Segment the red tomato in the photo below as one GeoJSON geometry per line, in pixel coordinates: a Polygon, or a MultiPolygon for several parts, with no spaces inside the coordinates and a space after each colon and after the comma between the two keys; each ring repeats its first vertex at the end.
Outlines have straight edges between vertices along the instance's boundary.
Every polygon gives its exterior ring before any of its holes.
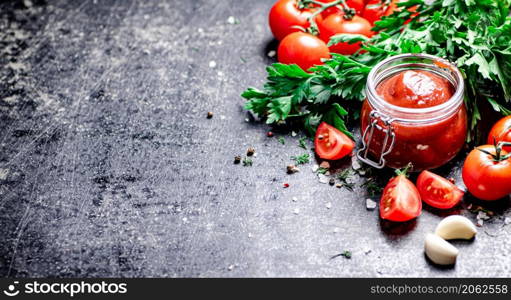
{"type": "Polygon", "coordinates": [[[316,152],[320,158],[330,160],[337,160],[342,158],[351,153],[355,146],[355,142],[343,133],[334,127],[324,122],[322,122],[317,129],[314,143],[316,152]]]}
{"type": "Polygon", "coordinates": [[[496,147],[491,145],[484,145],[478,147],[470,152],[465,161],[462,172],[463,179],[468,191],[476,197],[483,200],[496,200],[504,197],[511,193],[511,158],[505,159],[501,159],[508,154],[505,150],[501,151],[500,155],[496,155],[496,147]],[[489,152],[484,154],[484,151],[489,152]]]}
{"type": "MultiPolygon", "coordinates": [[[[494,143],[494,139],[497,143],[500,142],[511,142],[511,115],[506,117],[505,117],[498,121],[493,127],[489,134],[487,143],[491,145],[495,144],[494,143]]],[[[508,152],[511,152],[511,146],[506,146],[502,148],[508,152]]]]}
{"type": "Polygon", "coordinates": [[[380,0],[370,0],[367,4],[364,11],[363,16],[373,27],[375,22],[380,20],[384,16],[388,16],[392,14],[397,8],[395,0],[389,3],[384,3],[380,0]]]}
{"type": "MultiPolygon", "coordinates": [[[[270,10],[269,21],[270,28],[275,38],[280,41],[290,34],[301,30],[293,27],[296,26],[307,28],[310,26],[308,19],[313,13],[314,9],[308,9],[302,10],[298,9],[296,0],[278,0],[270,10]]],[[[322,21],[322,16],[318,16],[316,20],[318,22],[322,21]]]]}
{"type": "MultiPolygon", "coordinates": [[[[368,37],[372,37],[371,25],[368,21],[361,17],[355,16],[350,20],[345,19],[341,14],[334,14],[329,16],[318,25],[320,32],[320,38],[327,43],[328,43],[331,37],[337,34],[345,33],[354,34],[361,34],[368,37]]],[[[340,43],[330,46],[330,51],[336,53],[347,55],[353,54],[360,49],[361,42],[350,44],[346,42],[344,43],[340,43]]]]}
{"type": "Polygon", "coordinates": [[[323,41],[316,37],[310,34],[302,32],[295,32],[285,37],[281,42],[278,48],[278,62],[286,64],[296,64],[306,71],[313,66],[322,64],[321,59],[329,59],[330,57],[329,49],[323,41]]]}
{"type": "MultiPolygon", "coordinates": [[[[373,26],[375,22],[380,20],[384,16],[389,16],[397,10],[400,9],[396,3],[403,2],[403,0],[392,0],[389,4],[389,1],[383,1],[384,3],[380,0],[370,0],[367,4],[363,14],[363,17],[367,19],[373,26]]],[[[410,19],[405,21],[404,24],[408,23],[414,18],[419,15],[418,13],[414,13],[410,19]]],[[[407,9],[411,12],[417,11],[417,6],[413,6],[407,9]]]]}
{"type": "Polygon", "coordinates": [[[449,209],[457,205],[461,201],[464,194],[459,188],[448,180],[440,176],[428,171],[422,171],[417,180],[417,187],[422,200],[433,207],[441,209],[449,209]]]}
{"type": "Polygon", "coordinates": [[[415,186],[406,176],[406,169],[403,173],[399,173],[396,177],[392,178],[386,186],[383,192],[380,202],[380,218],[397,222],[403,222],[408,221],[417,217],[421,214],[422,206],[421,198],[419,192],[415,186]]]}
{"type": "Polygon", "coordinates": [[[364,0],[347,0],[346,3],[348,6],[356,11],[356,14],[361,15],[363,12],[365,8],[365,4],[364,0]]]}
{"type": "MultiPolygon", "coordinates": [[[[365,1],[363,0],[346,0],[346,5],[353,9],[354,9],[357,15],[362,15],[363,12],[365,8],[365,1]]],[[[338,13],[342,13],[343,9],[342,5],[336,5],[335,7],[331,7],[322,12],[323,17],[326,17],[332,14],[338,13]]],[[[333,1],[335,0],[317,0],[320,2],[324,3],[328,3],[333,1]]]]}

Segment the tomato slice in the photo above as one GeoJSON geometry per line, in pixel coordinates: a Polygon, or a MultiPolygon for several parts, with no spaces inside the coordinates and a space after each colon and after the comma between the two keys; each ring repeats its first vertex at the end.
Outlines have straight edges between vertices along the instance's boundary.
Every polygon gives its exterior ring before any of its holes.
{"type": "Polygon", "coordinates": [[[322,122],[317,129],[314,144],[315,142],[315,150],[319,157],[323,159],[332,160],[337,160],[342,158],[351,153],[355,146],[355,142],[343,133],[334,127],[324,122],[322,122]]]}
{"type": "Polygon", "coordinates": [[[448,180],[438,175],[428,171],[422,171],[417,180],[417,186],[422,200],[433,207],[441,209],[449,209],[460,203],[465,193],[448,180]]]}
{"type": "Polygon", "coordinates": [[[384,189],[380,202],[380,217],[383,219],[398,222],[403,222],[408,221],[417,217],[421,214],[422,204],[420,195],[414,184],[403,174],[392,178],[384,189]]]}

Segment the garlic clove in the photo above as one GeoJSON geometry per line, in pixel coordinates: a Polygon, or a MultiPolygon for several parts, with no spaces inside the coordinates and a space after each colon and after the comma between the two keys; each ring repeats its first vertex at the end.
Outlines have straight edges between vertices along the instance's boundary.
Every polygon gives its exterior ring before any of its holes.
{"type": "Polygon", "coordinates": [[[451,265],[455,264],[457,256],[459,252],[458,249],[440,237],[436,235],[432,234],[427,234],[425,241],[425,252],[429,259],[435,263],[439,265],[451,265]]]}
{"type": "Polygon", "coordinates": [[[454,215],[445,218],[436,226],[435,234],[447,240],[454,239],[469,239],[473,238],[476,234],[477,230],[474,224],[470,220],[465,217],[458,215],[454,215]]]}

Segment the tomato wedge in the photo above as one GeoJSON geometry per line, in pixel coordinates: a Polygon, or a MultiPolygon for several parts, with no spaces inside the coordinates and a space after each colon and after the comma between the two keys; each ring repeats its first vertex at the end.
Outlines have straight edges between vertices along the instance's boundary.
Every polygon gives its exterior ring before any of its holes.
{"type": "Polygon", "coordinates": [[[355,142],[346,135],[334,127],[324,122],[322,122],[317,129],[314,143],[315,145],[315,150],[318,156],[323,159],[332,160],[337,160],[342,158],[351,153],[355,146],[355,142]]]}
{"type": "Polygon", "coordinates": [[[460,203],[465,193],[448,180],[438,175],[428,171],[422,171],[417,180],[417,187],[422,200],[433,207],[441,209],[449,209],[460,203]]]}
{"type": "Polygon", "coordinates": [[[406,177],[406,173],[410,165],[402,171],[396,171],[397,176],[392,178],[386,186],[383,192],[380,202],[380,217],[383,219],[398,222],[403,222],[411,220],[417,217],[421,214],[422,206],[421,198],[419,192],[413,183],[406,177]]]}

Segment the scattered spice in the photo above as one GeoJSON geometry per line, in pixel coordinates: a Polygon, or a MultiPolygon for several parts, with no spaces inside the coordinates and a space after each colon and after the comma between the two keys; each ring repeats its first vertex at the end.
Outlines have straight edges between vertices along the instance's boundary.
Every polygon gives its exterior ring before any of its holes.
{"type": "Polygon", "coordinates": [[[370,211],[375,210],[377,206],[377,202],[376,202],[369,198],[367,198],[366,201],[366,209],[370,211]]]}
{"type": "Polygon", "coordinates": [[[350,191],[353,191],[354,185],[354,184],[349,181],[350,178],[353,173],[351,169],[350,168],[346,168],[339,173],[338,172],[337,177],[342,183],[342,187],[343,187],[350,191]]]}
{"type": "Polygon", "coordinates": [[[310,159],[310,155],[308,153],[297,156],[292,156],[291,159],[295,161],[297,165],[309,163],[310,159]]]}
{"type": "Polygon", "coordinates": [[[255,149],[253,147],[249,147],[247,150],[247,156],[253,156],[255,152],[255,149]]]}
{"type": "Polygon", "coordinates": [[[278,140],[282,145],[285,145],[285,139],[283,137],[279,137],[278,140]]]}
{"type": "Polygon", "coordinates": [[[273,137],[274,135],[272,131],[268,131],[267,133],[267,137],[273,137]]]}
{"type": "Polygon", "coordinates": [[[246,157],[243,160],[243,166],[252,166],[253,164],[253,162],[250,158],[246,157]]]}
{"type": "Polygon", "coordinates": [[[340,181],[345,182],[349,179],[352,174],[352,173],[351,169],[347,168],[338,173],[337,177],[340,181]]]}
{"type": "Polygon", "coordinates": [[[328,169],[322,168],[318,168],[316,171],[316,173],[321,174],[326,174],[328,171],[328,169]]]}
{"type": "Polygon", "coordinates": [[[481,206],[472,204],[469,204],[469,205],[467,208],[470,212],[475,213],[483,212],[487,214],[489,216],[493,216],[494,214],[494,212],[487,209],[481,206]]]}
{"type": "Polygon", "coordinates": [[[234,164],[240,164],[241,160],[241,156],[237,155],[238,156],[235,156],[234,160],[234,164]]]}
{"type": "Polygon", "coordinates": [[[347,259],[351,259],[352,255],[351,251],[346,250],[341,253],[335,255],[330,258],[330,259],[334,259],[341,256],[345,257],[347,259]]]}
{"type": "Polygon", "coordinates": [[[359,161],[355,158],[352,161],[352,166],[353,170],[358,170],[362,168],[362,166],[359,161]]]}
{"type": "Polygon", "coordinates": [[[239,19],[237,19],[237,18],[233,16],[229,16],[227,20],[227,23],[231,25],[236,25],[240,23],[239,19]]]}
{"type": "Polygon", "coordinates": [[[332,205],[332,204],[333,203],[330,202],[326,203],[325,207],[328,209],[331,209],[332,205]]]}
{"type": "Polygon", "coordinates": [[[299,142],[299,147],[303,148],[303,149],[307,150],[307,146],[305,141],[306,141],[307,138],[305,137],[301,138],[300,138],[298,142],[299,142]]]}
{"type": "Polygon", "coordinates": [[[340,254],[343,256],[348,259],[349,259],[353,256],[352,255],[351,251],[346,251],[348,250],[344,251],[344,252],[340,254]]]}
{"type": "Polygon", "coordinates": [[[327,161],[323,161],[319,166],[320,168],[329,169],[330,169],[330,163],[327,161]]]}
{"type": "Polygon", "coordinates": [[[381,193],[383,189],[382,187],[377,184],[373,178],[368,178],[362,185],[361,183],[361,187],[365,187],[369,195],[372,197],[381,193]]]}
{"type": "Polygon", "coordinates": [[[487,213],[483,211],[479,211],[476,218],[479,220],[483,220],[485,221],[490,219],[490,217],[487,213]]]}
{"type": "Polygon", "coordinates": [[[287,168],[287,172],[288,174],[292,174],[296,173],[300,171],[299,168],[294,165],[288,165],[287,168]]]}
{"type": "Polygon", "coordinates": [[[285,188],[289,188],[290,187],[289,183],[284,183],[283,186],[285,188]]]}
{"type": "Polygon", "coordinates": [[[209,119],[213,118],[213,112],[208,112],[207,115],[207,119],[209,119]]]}
{"type": "Polygon", "coordinates": [[[319,182],[323,184],[325,184],[329,183],[329,179],[326,175],[322,174],[318,174],[319,182]]]}

